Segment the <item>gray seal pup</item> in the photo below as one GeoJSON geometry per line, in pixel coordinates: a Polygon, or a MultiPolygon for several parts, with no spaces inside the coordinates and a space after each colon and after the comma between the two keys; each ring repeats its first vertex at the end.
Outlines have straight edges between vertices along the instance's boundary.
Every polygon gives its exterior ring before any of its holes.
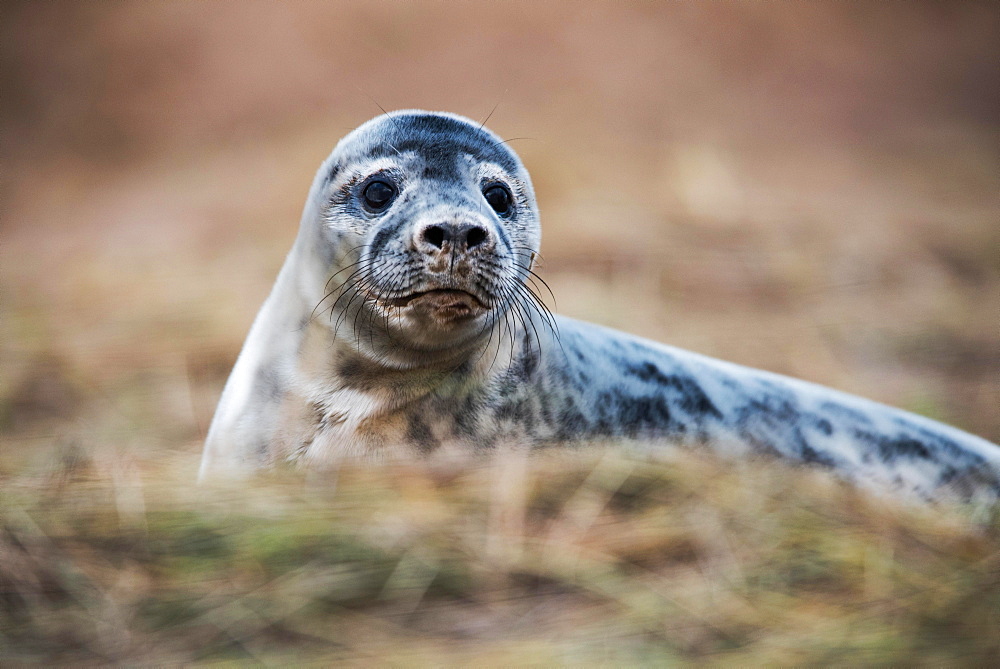
{"type": "Polygon", "coordinates": [[[932,499],[947,489],[965,499],[1000,496],[1000,446],[926,418],[817,385],[732,364],[549,313],[528,287],[540,241],[540,221],[529,173],[506,143],[481,125],[458,115],[411,110],[390,113],[365,123],[342,139],[317,173],[307,199],[297,239],[253,325],[224,390],[206,440],[200,475],[246,472],[287,462],[322,468],[350,456],[376,460],[449,451],[471,452],[591,442],[670,444],[734,455],[769,454],[826,468],[849,480],[932,499]]]}

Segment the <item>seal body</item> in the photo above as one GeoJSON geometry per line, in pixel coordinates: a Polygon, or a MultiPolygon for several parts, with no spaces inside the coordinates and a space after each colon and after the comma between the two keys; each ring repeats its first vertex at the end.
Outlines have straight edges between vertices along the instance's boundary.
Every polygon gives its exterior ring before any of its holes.
{"type": "Polygon", "coordinates": [[[602,441],[673,444],[734,454],[771,454],[832,469],[844,478],[931,498],[947,490],[963,498],[1000,496],[1000,447],[949,426],[821,386],[725,362],[548,313],[529,288],[541,227],[530,178],[516,155],[494,134],[465,118],[448,114],[404,110],[373,119],[344,138],[318,172],[309,195],[296,242],[253,326],[224,391],[207,437],[201,474],[244,472],[285,462],[324,467],[346,457],[387,458],[452,451],[466,452],[602,441]]]}

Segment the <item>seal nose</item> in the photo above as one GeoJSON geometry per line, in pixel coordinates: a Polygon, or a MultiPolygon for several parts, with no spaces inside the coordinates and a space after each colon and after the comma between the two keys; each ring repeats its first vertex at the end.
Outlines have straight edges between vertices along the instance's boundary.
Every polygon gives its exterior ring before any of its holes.
{"type": "Polygon", "coordinates": [[[485,228],[472,224],[439,223],[426,226],[420,233],[418,237],[421,245],[431,252],[442,249],[449,244],[457,250],[471,250],[484,244],[489,238],[489,233],[485,228]]]}

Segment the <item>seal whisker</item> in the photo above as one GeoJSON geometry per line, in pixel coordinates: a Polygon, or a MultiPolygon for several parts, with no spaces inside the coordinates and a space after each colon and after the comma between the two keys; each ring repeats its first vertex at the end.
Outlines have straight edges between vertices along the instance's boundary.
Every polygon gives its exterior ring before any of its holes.
{"type": "Polygon", "coordinates": [[[509,89],[505,89],[503,95],[498,99],[496,103],[483,121],[479,125],[479,130],[482,130],[493,114],[499,106],[503,98],[507,93],[509,89]]]}
{"type": "MultiPolygon", "coordinates": [[[[325,289],[329,289],[329,285],[338,275],[363,262],[365,255],[360,253],[358,260],[345,266],[333,274],[327,281],[325,285],[325,289]]],[[[366,244],[361,244],[346,251],[343,255],[346,257],[361,249],[365,248],[366,244]]]]}
{"type": "Polygon", "coordinates": [[[521,290],[524,295],[531,303],[533,307],[545,321],[557,341],[560,339],[558,324],[548,306],[543,302],[539,296],[526,285],[522,283],[518,285],[523,286],[521,290]]]}
{"type": "Polygon", "coordinates": [[[347,302],[341,311],[341,315],[337,317],[337,320],[334,327],[334,333],[339,332],[340,325],[347,317],[350,311],[352,305],[358,297],[363,295],[364,289],[364,285],[367,281],[367,274],[363,271],[359,271],[356,277],[351,280],[348,286],[349,290],[344,290],[331,307],[331,318],[333,318],[338,305],[345,295],[350,296],[347,302]]]}
{"type": "MultiPolygon", "coordinates": [[[[355,315],[354,324],[354,330],[357,331],[357,320],[363,310],[364,306],[367,302],[369,293],[374,287],[373,281],[378,277],[376,272],[373,276],[372,263],[369,263],[355,274],[351,285],[352,291],[349,299],[335,325],[334,332],[338,332],[340,324],[349,314],[351,306],[359,296],[362,300],[355,315]]],[[[337,298],[337,301],[331,309],[331,314],[340,300],[346,292],[337,298]]],[[[358,336],[358,343],[360,346],[360,339],[358,336]]]]}
{"type": "Polygon", "coordinates": [[[528,278],[534,285],[536,281],[541,283],[546,289],[555,304],[557,300],[551,288],[543,278],[533,271],[530,267],[526,267],[514,261],[514,263],[517,267],[526,272],[528,278]]]}
{"type": "MultiPolygon", "coordinates": [[[[492,322],[498,312],[498,306],[493,306],[490,309],[484,322],[483,327],[479,330],[477,338],[479,338],[488,331],[488,337],[476,361],[477,366],[491,346],[493,339],[494,332],[497,328],[493,326],[492,322]]],[[[485,374],[489,374],[492,370],[502,341],[498,334],[498,341],[497,350],[494,354],[494,357],[487,369],[485,374]]],[[[506,318],[506,312],[502,315],[506,318]]]]}
{"type": "Polygon", "coordinates": [[[527,285],[520,281],[513,281],[509,279],[503,278],[501,280],[507,281],[512,289],[518,293],[527,303],[532,309],[541,316],[558,342],[559,338],[558,326],[550,310],[527,285]]]}
{"type": "MultiPolygon", "coordinates": [[[[502,313],[503,319],[503,326],[510,341],[509,349],[511,360],[513,356],[514,344],[513,327],[510,319],[514,319],[515,324],[517,316],[511,311],[510,295],[506,293],[506,287],[500,287],[501,293],[500,299],[507,308],[503,309],[502,313]]],[[[498,342],[496,350],[489,366],[487,373],[491,372],[495,364],[502,346],[504,333],[498,331],[498,342]]],[[[489,337],[492,342],[492,330],[489,337]]],[[[501,302],[498,300],[498,310],[501,302]]]]}
{"type": "MultiPolygon", "coordinates": [[[[357,267],[345,280],[330,292],[331,295],[337,291],[341,291],[341,295],[338,300],[345,294],[347,288],[355,286],[359,280],[363,277],[367,270],[365,263],[369,260],[363,257],[356,262],[352,263],[352,267],[357,267]]],[[[331,311],[336,308],[336,301],[331,308],[331,311]]]]}
{"type": "MultiPolygon", "coordinates": [[[[364,310],[365,305],[377,306],[381,300],[385,289],[384,284],[392,284],[398,277],[403,270],[399,268],[387,267],[380,268],[372,267],[372,271],[368,277],[368,283],[365,288],[361,307],[355,315],[354,324],[354,330],[359,347],[361,334],[358,325],[358,318],[364,310]]],[[[375,314],[373,310],[369,309],[367,314],[368,322],[369,343],[371,348],[374,349],[374,322],[375,314]]]]}
{"type": "Polygon", "coordinates": [[[514,137],[495,142],[493,145],[497,147],[504,145],[510,142],[516,141],[527,140],[533,140],[537,138],[531,137],[514,137]]]}
{"type": "Polygon", "coordinates": [[[354,317],[353,330],[359,347],[363,327],[359,327],[359,318],[363,313],[367,321],[367,329],[369,336],[369,348],[374,349],[373,333],[375,329],[374,324],[375,313],[372,307],[378,304],[378,299],[382,290],[381,285],[387,277],[391,277],[398,273],[398,269],[387,267],[379,267],[374,261],[370,266],[362,296],[362,301],[354,317]]]}
{"type": "MultiPolygon", "coordinates": [[[[515,281],[501,268],[495,265],[490,265],[484,268],[483,274],[494,281],[509,284],[512,289],[515,289],[530,297],[540,308],[540,313],[547,314],[546,320],[550,319],[551,315],[547,307],[520,279],[515,281]]],[[[554,330],[554,322],[550,323],[554,330]]]]}
{"type": "MultiPolygon", "coordinates": [[[[380,105],[375,98],[371,96],[366,92],[362,90],[362,91],[383,113],[384,117],[388,118],[396,128],[396,129],[401,131],[399,124],[396,122],[395,118],[380,105]]],[[[386,144],[395,151],[398,155],[402,156],[402,153],[392,144],[385,139],[386,144]]]]}
{"type": "MultiPolygon", "coordinates": [[[[354,274],[352,274],[343,282],[333,289],[326,293],[314,307],[310,314],[309,318],[310,322],[317,315],[317,311],[322,303],[344,288],[350,281],[354,274]]],[[[362,259],[346,267],[345,270],[356,266],[362,262],[362,259]]],[[[336,300],[331,307],[331,318],[336,305],[336,300]]],[[[333,277],[327,281],[327,288],[333,277]]]]}
{"type": "MultiPolygon", "coordinates": [[[[388,283],[375,299],[376,304],[384,301],[387,294],[405,294],[411,289],[414,284],[412,276],[411,268],[400,268],[394,274],[390,275],[386,283],[388,283]]],[[[383,315],[384,331],[391,345],[395,343],[389,321],[392,313],[392,309],[383,307],[383,315]]],[[[369,334],[370,338],[370,342],[374,349],[374,345],[371,341],[372,332],[375,328],[370,326],[369,334]]]]}
{"type": "MultiPolygon", "coordinates": [[[[354,293],[348,302],[344,309],[343,317],[345,320],[349,317],[352,305],[358,297],[360,301],[355,309],[350,331],[354,334],[356,348],[360,349],[360,332],[358,328],[358,320],[360,316],[364,311],[368,300],[368,292],[371,288],[370,282],[370,278],[366,275],[357,282],[354,293]]],[[[339,319],[337,328],[339,331],[339,319]]]]}
{"type": "MultiPolygon", "coordinates": [[[[518,284],[505,277],[501,277],[500,279],[506,302],[508,303],[509,307],[505,313],[509,313],[513,317],[516,326],[518,319],[521,323],[522,329],[529,325],[534,328],[533,323],[525,310],[525,306],[522,299],[518,296],[516,292],[518,284]]],[[[512,327],[508,324],[508,333],[510,337],[510,353],[512,362],[516,346],[514,333],[516,328],[512,327]]]]}
{"type": "Polygon", "coordinates": [[[313,315],[323,302],[334,294],[350,281],[356,272],[349,275],[346,280],[331,290],[329,287],[337,275],[349,270],[356,268],[365,261],[363,256],[356,261],[349,264],[331,276],[326,282],[324,286],[325,295],[317,304],[313,310],[313,315]]]}
{"type": "MultiPolygon", "coordinates": [[[[392,285],[396,280],[401,270],[388,268],[384,273],[379,276],[373,287],[376,292],[374,296],[371,296],[367,303],[374,307],[379,305],[382,301],[385,292],[392,289],[392,285]]],[[[368,332],[370,351],[375,349],[374,339],[376,311],[373,307],[367,311],[368,324],[367,328],[368,332]]],[[[388,317],[387,312],[383,309],[385,325],[384,331],[391,344],[392,342],[392,337],[391,333],[388,329],[388,317]]]]}
{"type": "MultiPolygon", "coordinates": [[[[324,287],[327,292],[327,295],[331,295],[341,288],[344,285],[354,276],[353,271],[351,275],[350,273],[345,280],[341,282],[331,289],[330,285],[336,277],[334,274],[326,283],[324,287]]],[[[352,263],[336,274],[344,273],[344,271],[353,270],[356,272],[361,265],[365,262],[365,258],[358,258],[360,259],[352,263]]]]}
{"type": "MultiPolygon", "coordinates": [[[[518,295],[517,303],[522,305],[526,312],[533,311],[539,316],[548,329],[553,339],[565,356],[565,354],[558,326],[553,316],[546,307],[530,290],[525,284],[518,282],[511,282],[511,287],[518,295]]],[[[541,339],[532,319],[526,314],[528,322],[534,332],[539,354],[541,354],[541,339]]]]}
{"type": "MultiPolygon", "coordinates": [[[[530,326],[535,335],[535,342],[541,342],[533,320],[528,312],[529,310],[533,310],[542,315],[534,304],[525,297],[525,293],[531,295],[530,291],[527,291],[523,284],[513,282],[509,282],[508,285],[513,291],[519,295],[520,299],[515,299],[514,303],[522,317],[522,325],[526,324],[530,326]]],[[[539,353],[541,353],[540,344],[539,345],[539,353]]]]}
{"type": "MultiPolygon", "coordinates": [[[[532,339],[529,333],[529,326],[531,331],[535,334],[533,341],[535,342],[538,355],[541,356],[542,351],[539,337],[527,306],[521,298],[515,301],[517,316],[521,323],[520,331],[524,333],[524,337],[527,349],[529,349],[520,353],[530,355],[530,351],[532,339]]],[[[514,357],[517,345],[517,341],[512,342],[509,364],[513,364],[514,357]]],[[[511,331],[512,340],[516,340],[516,331],[511,331]]]]}

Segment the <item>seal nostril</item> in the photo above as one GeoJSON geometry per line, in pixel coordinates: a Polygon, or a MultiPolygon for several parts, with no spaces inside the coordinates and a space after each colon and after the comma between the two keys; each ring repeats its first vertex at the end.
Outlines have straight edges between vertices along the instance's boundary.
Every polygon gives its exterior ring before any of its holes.
{"type": "Polygon", "coordinates": [[[447,236],[445,231],[441,226],[433,225],[428,227],[423,231],[422,236],[423,240],[435,247],[442,248],[447,236]]]}
{"type": "Polygon", "coordinates": [[[466,238],[466,247],[470,249],[480,245],[487,239],[487,233],[482,227],[472,227],[468,232],[466,238]]]}

